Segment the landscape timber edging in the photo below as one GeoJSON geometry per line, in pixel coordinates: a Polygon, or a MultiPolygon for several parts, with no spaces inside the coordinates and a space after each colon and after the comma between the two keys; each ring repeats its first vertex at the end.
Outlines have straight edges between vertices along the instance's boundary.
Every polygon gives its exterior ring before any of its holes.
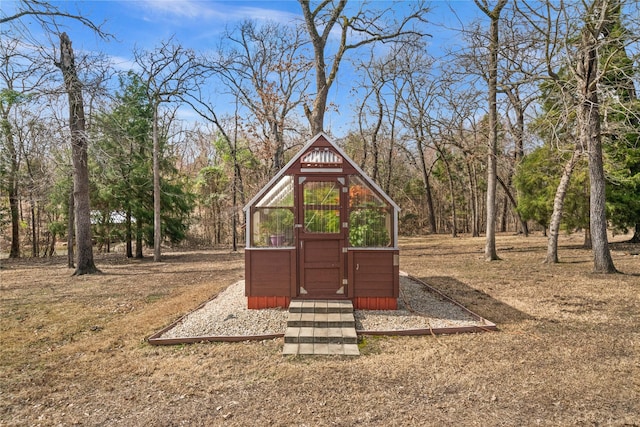
{"type": "MultiPolygon", "coordinates": [[[[446,335],[464,333],[474,333],[496,331],[498,330],[497,325],[480,316],[467,308],[463,305],[436,288],[415,277],[404,273],[407,277],[421,284],[450,303],[457,306],[484,324],[480,326],[476,325],[455,327],[428,328],[422,329],[389,330],[389,331],[380,330],[376,331],[364,330],[357,330],[357,335],[376,336],[411,336],[434,335],[446,335]]],[[[217,294],[211,298],[179,318],[171,324],[152,335],[147,338],[147,342],[152,345],[170,345],[191,344],[201,342],[231,342],[258,341],[274,339],[284,337],[284,333],[259,335],[215,336],[182,337],[170,338],[159,338],[173,328],[183,320],[194,312],[202,308],[209,302],[215,299],[219,295],[217,294]]]]}

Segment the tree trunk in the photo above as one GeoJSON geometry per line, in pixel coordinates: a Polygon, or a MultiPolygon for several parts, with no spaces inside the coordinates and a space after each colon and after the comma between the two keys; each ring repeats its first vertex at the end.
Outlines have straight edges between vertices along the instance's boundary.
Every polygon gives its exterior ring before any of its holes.
{"type": "MultiPolygon", "coordinates": [[[[310,129],[311,135],[316,135],[324,130],[324,117],[328,96],[329,86],[326,75],[326,66],[324,56],[324,48],[326,41],[322,41],[321,37],[315,33],[316,37],[312,37],[312,43],[314,47],[315,59],[316,82],[317,93],[311,111],[306,104],[304,106],[305,114],[310,124],[310,129]]],[[[313,19],[307,19],[307,24],[310,34],[314,34],[315,28],[313,23],[313,19]]]]}
{"type": "MultiPolygon", "coordinates": [[[[395,122],[397,114],[396,115],[394,110],[394,117],[391,121],[391,128],[389,146],[387,162],[387,173],[385,178],[384,189],[385,193],[390,194],[391,192],[391,184],[393,173],[394,147],[395,149],[395,122]]],[[[395,108],[398,108],[396,103],[395,108]]]]}
{"type": "Polygon", "coordinates": [[[382,127],[384,110],[382,102],[380,98],[380,93],[378,89],[376,92],[376,101],[378,109],[376,113],[376,123],[373,130],[372,137],[371,145],[373,160],[372,174],[371,177],[375,183],[379,183],[379,148],[378,137],[381,127],[382,127]]]}
{"type": "MultiPolygon", "coordinates": [[[[112,222],[108,221],[105,227],[106,230],[105,234],[106,244],[106,253],[110,253],[111,230],[111,223],[112,222]]],[[[110,215],[109,211],[108,213],[107,211],[107,215],[110,215]]]]}
{"type": "Polygon", "coordinates": [[[427,215],[429,223],[429,230],[432,234],[436,234],[437,230],[436,225],[435,212],[433,202],[429,177],[429,172],[427,168],[422,146],[422,142],[418,142],[418,147],[419,155],[421,163],[421,170],[423,177],[423,181],[425,192],[427,207],[427,215]]]}
{"type": "Polygon", "coordinates": [[[491,148],[488,156],[487,179],[486,212],[487,223],[486,224],[486,239],[484,255],[486,261],[499,260],[496,249],[496,219],[497,215],[496,192],[496,186],[497,182],[496,177],[497,167],[495,146],[490,142],[491,148]]]}
{"type": "Polygon", "coordinates": [[[640,243],[640,223],[637,223],[636,225],[635,223],[634,234],[630,240],[629,239],[629,243],[640,243]]]}
{"type": "MultiPolygon", "coordinates": [[[[55,255],[55,248],[57,241],[57,236],[56,232],[51,232],[51,240],[48,253],[48,257],[51,257],[55,255]]],[[[47,256],[46,249],[45,251],[45,256],[47,256]]]]}
{"type": "Polygon", "coordinates": [[[585,228],[584,233],[584,237],[583,248],[588,250],[592,249],[593,245],[592,246],[591,232],[589,228],[585,228]]]}
{"type": "Polygon", "coordinates": [[[527,221],[523,220],[519,214],[518,215],[519,219],[521,223],[521,229],[524,236],[524,237],[528,237],[529,236],[529,232],[528,225],[527,221]]]}
{"type": "Polygon", "coordinates": [[[133,237],[132,228],[132,220],[131,209],[132,208],[128,207],[126,213],[126,218],[125,222],[126,232],[125,230],[126,236],[125,235],[126,244],[126,258],[133,258],[132,235],[133,237]]]}
{"type": "Polygon", "coordinates": [[[600,119],[598,93],[597,95],[598,54],[597,48],[598,42],[595,35],[590,31],[583,29],[580,58],[578,64],[579,86],[581,103],[579,107],[578,118],[581,143],[588,149],[590,192],[590,224],[592,245],[594,260],[594,273],[617,273],[610,253],[607,235],[605,180],[603,161],[600,119]]]}
{"type": "MultiPolygon", "coordinates": [[[[524,108],[518,108],[517,111],[516,138],[516,152],[515,156],[516,168],[520,163],[524,157],[524,127],[525,129],[524,108]]],[[[520,222],[522,234],[526,237],[528,237],[529,233],[527,222],[523,220],[520,214],[517,209],[516,197],[510,197],[519,221],[520,222]]]]}
{"type": "MultiPolygon", "coordinates": [[[[599,137],[592,137],[589,153],[589,174],[591,187],[590,194],[590,222],[592,246],[594,258],[594,272],[599,273],[617,273],[610,253],[607,232],[605,181],[602,154],[602,145],[599,137]]],[[[599,120],[591,126],[599,127],[599,120]]]]}
{"type": "Polygon", "coordinates": [[[270,177],[274,176],[284,167],[285,163],[284,149],[285,143],[284,138],[283,131],[280,127],[276,118],[269,115],[268,122],[269,120],[270,128],[271,138],[275,144],[275,149],[273,152],[271,166],[270,177]]]}
{"type": "Polygon", "coordinates": [[[428,212],[427,211],[429,226],[429,231],[433,234],[437,234],[437,227],[436,223],[435,210],[431,188],[429,176],[427,174],[426,179],[424,184],[426,197],[427,208],[428,212]]]}
{"type": "Polygon", "coordinates": [[[161,261],[161,245],[162,241],[161,228],[161,205],[160,182],[159,153],[158,116],[158,103],[154,100],[153,113],[153,179],[154,233],[154,254],[153,259],[155,263],[161,261]]]}
{"type": "Polygon", "coordinates": [[[32,244],[32,257],[36,259],[39,255],[39,239],[37,227],[36,210],[32,194],[30,197],[31,226],[32,244]]]}
{"type": "Polygon", "coordinates": [[[318,33],[318,29],[315,20],[317,14],[324,6],[320,5],[313,13],[310,8],[310,2],[305,0],[299,0],[303,13],[307,29],[314,51],[314,60],[316,83],[316,96],[311,111],[305,103],[304,107],[305,113],[310,123],[311,136],[324,131],[324,118],[328,95],[329,90],[337,73],[338,68],[346,47],[347,28],[343,28],[341,32],[340,47],[334,57],[329,76],[327,76],[327,67],[324,52],[330,31],[332,30],[338,19],[347,19],[341,14],[347,4],[347,0],[339,0],[335,6],[328,21],[324,23],[325,27],[322,30],[322,35],[318,33]]]}
{"type": "Polygon", "coordinates": [[[18,197],[17,184],[12,182],[9,187],[9,199],[11,222],[12,236],[11,243],[11,247],[9,257],[12,258],[16,258],[20,257],[19,223],[19,201],[18,197]]]}
{"type": "MultiPolygon", "coordinates": [[[[316,88],[317,90],[316,97],[310,110],[307,104],[304,104],[304,112],[310,124],[310,129],[311,135],[316,135],[323,131],[325,110],[328,97],[329,85],[327,81],[326,70],[326,65],[324,55],[324,50],[326,41],[317,33],[313,19],[310,13],[305,13],[305,17],[308,30],[311,37],[312,44],[314,48],[315,60],[315,66],[316,88]]],[[[302,12],[306,12],[304,6],[302,12]]]]}
{"type": "Polygon", "coordinates": [[[507,230],[508,216],[508,197],[505,195],[502,200],[502,208],[500,216],[500,232],[504,234],[507,230]]]}
{"type": "Polygon", "coordinates": [[[479,237],[478,216],[478,198],[477,194],[476,185],[475,172],[471,165],[469,159],[466,162],[468,177],[469,175],[469,182],[470,200],[469,202],[471,210],[471,224],[472,228],[471,231],[472,237],[479,237]]]}
{"type": "Polygon", "coordinates": [[[75,225],[75,207],[73,189],[72,187],[69,192],[68,222],[67,229],[67,248],[68,268],[75,268],[74,240],[75,230],[74,223],[75,225]]]}
{"type": "MultiPolygon", "coordinates": [[[[514,88],[506,91],[514,110],[516,118],[516,122],[512,130],[514,138],[515,147],[514,160],[514,171],[524,158],[524,145],[525,123],[525,106],[520,98],[518,86],[514,88]]],[[[529,234],[527,222],[523,220],[517,209],[517,199],[503,182],[502,185],[512,205],[520,223],[521,233],[527,238],[529,234]]],[[[510,172],[507,185],[511,187],[514,172],[510,172]]]]}
{"type": "Polygon", "coordinates": [[[549,227],[549,235],[545,263],[558,263],[558,240],[561,218],[562,218],[563,208],[566,192],[568,188],[573,170],[579,158],[581,151],[580,145],[577,145],[574,150],[570,159],[565,165],[554,199],[553,211],[549,227]]]}
{"type": "Polygon", "coordinates": [[[66,33],[61,33],[60,38],[61,59],[57,65],[61,70],[64,77],[65,85],[69,100],[69,116],[71,137],[74,187],[75,224],[77,251],[77,267],[73,275],[89,274],[99,272],[94,263],[92,245],[90,213],[88,157],[87,152],[88,140],[85,128],[85,120],[82,93],[82,86],[76,73],[74,56],[70,40],[66,33]]]}
{"type": "Polygon", "coordinates": [[[449,187],[449,191],[451,195],[451,206],[452,214],[451,219],[452,223],[451,236],[455,238],[458,234],[457,225],[457,211],[455,198],[456,194],[455,190],[453,177],[451,171],[449,163],[443,153],[442,158],[445,165],[445,168],[447,175],[449,187]]]}
{"type": "Polygon", "coordinates": [[[282,168],[285,164],[284,147],[284,142],[281,137],[278,137],[276,141],[276,148],[273,155],[272,160],[272,168],[270,176],[272,177],[276,175],[282,168]]]}
{"type": "Polygon", "coordinates": [[[500,14],[508,0],[500,0],[492,11],[481,7],[478,0],[476,2],[487,16],[491,18],[490,29],[489,52],[489,76],[488,80],[489,112],[488,116],[489,126],[489,149],[487,159],[487,186],[486,211],[487,217],[486,232],[485,259],[489,261],[499,259],[496,250],[496,240],[495,242],[497,207],[496,199],[497,187],[497,164],[498,128],[497,105],[497,82],[498,78],[497,73],[499,41],[499,24],[500,14]]]}
{"type": "MultiPolygon", "coordinates": [[[[327,84],[323,73],[316,72],[316,82],[318,89],[318,91],[311,110],[305,105],[305,114],[310,123],[310,129],[311,135],[316,135],[324,131],[324,118],[329,88],[327,84]]],[[[316,66],[316,70],[320,70],[320,66],[316,66]]],[[[316,61],[318,61],[318,57],[316,54],[316,61]]],[[[323,64],[324,66],[324,59],[323,64]]]]}
{"type": "Polygon", "coordinates": [[[238,182],[238,168],[237,149],[238,127],[239,127],[238,120],[238,104],[236,101],[235,108],[234,139],[232,150],[234,173],[232,187],[232,209],[233,213],[232,218],[232,248],[233,252],[237,252],[238,248],[237,235],[238,215],[237,210],[238,182]]]}
{"type": "Polygon", "coordinates": [[[10,166],[7,178],[8,183],[6,189],[8,194],[11,223],[11,244],[9,258],[16,258],[20,257],[19,222],[20,222],[19,207],[18,175],[19,163],[18,152],[13,142],[12,128],[8,119],[10,105],[7,108],[2,110],[1,130],[4,135],[7,155],[10,161],[10,166]]]}
{"type": "Polygon", "coordinates": [[[143,252],[143,231],[142,224],[140,220],[136,220],[136,246],[135,250],[136,250],[135,258],[137,259],[141,259],[144,257],[143,252]]]}
{"type": "Polygon", "coordinates": [[[523,220],[517,209],[517,202],[515,197],[511,191],[509,190],[509,186],[503,182],[503,181],[499,176],[497,179],[504,191],[506,196],[505,203],[505,217],[507,212],[506,208],[507,202],[507,198],[513,207],[517,217],[520,223],[521,230],[524,236],[528,237],[529,234],[527,222],[523,220]]]}

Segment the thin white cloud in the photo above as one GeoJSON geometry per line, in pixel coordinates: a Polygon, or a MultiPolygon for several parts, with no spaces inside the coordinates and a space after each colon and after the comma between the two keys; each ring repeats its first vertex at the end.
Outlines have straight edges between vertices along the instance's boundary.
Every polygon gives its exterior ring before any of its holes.
{"type": "Polygon", "coordinates": [[[260,7],[248,6],[242,2],[219,2],[188,0],[177,1],[173,0],[147,0],[134,3],[144,11],[146,20],[151,21],[162,19],[182,19],[204,21],[216,21],[220,22],[241,21],[246,19],[255,20],[266,20],[289,24],[302,18],[299,13],[260,7]]]}
{"type": "Polygon", "coordinates": [[[302,19],[301,13],[288,12],[280,10],[262,8],[252,7],[241,7],[236,9],[237,19],[240,20],[244,19],[257,20],[264,20],[276,22],[284,24],[289,24],[302,19]]]}
{"type": "Polygon", "coordinates": [[[123,58],[125,57],[111,55],[109,58],[111,63],[116,70],[126,72],[130,70],[136,71],[140,71],[139,65],[132,60],[128,58],[123,58]]]}
{"type": "MultiPolygon", "coordinates": [[[[157,15],[162,17],[183,18],[193,19],[198,18],[209,18],[216,15],[216,11],[209,7],[212,3],[207,2],[186,0],[181,1],[163,0],[145,0],[136,4],[147,13],[157,15]]],[[[147,19],[152,19],[148,17],[147,19]]]]}

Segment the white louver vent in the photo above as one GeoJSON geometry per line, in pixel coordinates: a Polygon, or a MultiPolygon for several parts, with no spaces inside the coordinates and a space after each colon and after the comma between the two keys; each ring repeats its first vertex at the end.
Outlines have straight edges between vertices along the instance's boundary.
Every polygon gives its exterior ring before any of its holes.
{"type": "Polygon", "coordinates": [[[316,167],[337,166],[341,165],[343,161],[342,157],[327,148],[323,150],[316,148],[316,149],[308,153],[303,156],[301,162],[304,167],[316,167]]]}

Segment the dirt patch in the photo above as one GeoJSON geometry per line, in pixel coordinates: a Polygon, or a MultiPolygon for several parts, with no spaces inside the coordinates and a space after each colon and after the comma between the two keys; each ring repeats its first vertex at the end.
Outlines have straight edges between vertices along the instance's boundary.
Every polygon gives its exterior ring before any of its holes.
{"type": "Polygon", "coordinates": [[[0,276],[0,425],[280,425],[612,425],[640,425],[640,333],[640,261],[638,245],[621,246],[612,251],[616,267],[625,274],[606,276],[592,274],[591,252],[578,248],[583,236],[562,236],[559,265],[543,265],[546,239],[502,235],[497,238],[500,261],[488,263],[483,260],[484,239],[429,236],[401,240],[401,269],[440,289],[475,312],[499,324],[500,333],[413,337],[367,337],[361,346],[361,357],[282,357],[282,339],[235,343],[214,343],[165,347],[150,346],[144,339],[239,280],[244,274],[243,254],[217,251],[166,253],[163,262],[122,260],[121,256],[97,256],[97,263],[103,274],[73,278],[63,258],[37,262],[4,260],[0,276]]]}

